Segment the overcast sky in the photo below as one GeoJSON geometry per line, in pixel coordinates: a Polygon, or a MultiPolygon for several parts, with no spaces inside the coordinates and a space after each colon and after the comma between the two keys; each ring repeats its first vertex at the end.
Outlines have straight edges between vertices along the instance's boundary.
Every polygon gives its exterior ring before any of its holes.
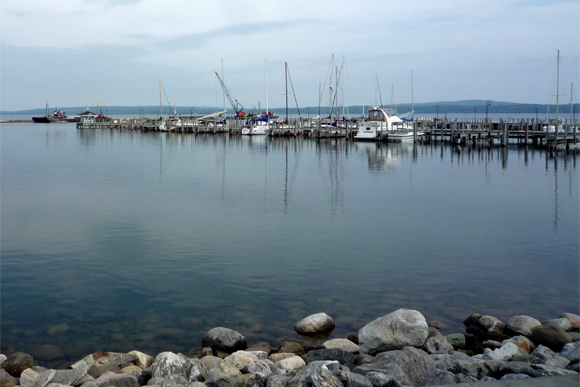
{"type": "MultiPolygon", "coordinates": [[[[473,99],[529,103],[553,103],[556,97],[556,50],[560,49],[560,94],[564,103],[570,102],[570,83],[574,84],[574,101],[579,102],[580,5],[578,0],[408,0],[404,1],[380,0],[267,0],[4,0],[0,2],[1,63],[0,106],[2,110],[44,108],[47,98],[51,107],[132,105],[159,105],[159,79],[172,106],[223,106],[223,95],[214,71],[222,72],[222,59],[225,82],[233,98],[239,100],[247,110],[266,104],[265,65],[267,61],[269,107],[285,107],[284,63],[288,62],[292,82],[299,106],[318,106],[320,86],[326,84],[321,104],[328,106],[328,73],[333,53],[337,67],[345,66],[341,78],[339,101],[348,105],[377,103],[377,78],[383,103],[410,103],[412,89],[415,102],[451,101],[473,99]]],[[[296,106],[291,94],[290,106],[296,106]]]]}

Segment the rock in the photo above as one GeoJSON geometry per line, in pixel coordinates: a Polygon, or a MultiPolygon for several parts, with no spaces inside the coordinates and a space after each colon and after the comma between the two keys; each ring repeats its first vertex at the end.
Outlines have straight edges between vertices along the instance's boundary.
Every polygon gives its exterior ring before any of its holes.
{"type": "Polygon", "coordinates": [[[498,341],[494,340],[486,340],[482,343],[483,347],[488,348],[494,350],[501,347],[502,345],[503,344],[498,341]]]}
{"type": "Polygon", "coordinates": [[[131,375],[127,374],[117,374],[110,372],[102,375],[97,379],[95,381],[99,387],[138,387],[137,378],[131,375]]]}
{"type": "Polygon", "coordinates": [[[120,366],[126,363],[133,362],[137,360],[137,356],[130,354],[125,353],[107,352],[96,352],[92,354],[93,359],[95,360],[97,364],[115,364],[120,366]]]}
{"type": "Polygon", "coordinates": [[[471,376],[479,380],[483,377],[489,375],[489,368],[485,365],[489,363],[481,359],[471,357],[461,352],[454,352],[451,354],[444,354],[430,355],[430,358],[435,362],[437,369],[440,369],[448,371],[454,374],[463,374],[471,376]]]}
{"type": "Polygon", "coordinates": [[[542,325],[539,320],[529,316],[521,315],[511,317],[507,322],[505,326],[507,332],[515,335],[517,334],[529,337],[531,337],[531,330],[536,326],[542,325]]]}
{"type": "Polygon", "coordinates": [[[273,362],[269,360],[256,360],[258,361],[253,361],[247,364],[240,368],[240,371],[244,374],[252,374],[259,373],[267,376],[273,373],[276,373],[276,368],[273,362]]]}
{"type": "Polygon", "coordinates": [[[360,349],[358,345],[351,341],[347,339],[344,339],[339,338],[335,339],[329,340],[323,343],[323,346],[328,349],[337,348],[341,349],[347,352],[354,353],[358,353],[360,349]]]}
{"type": "Polygon", "coordinates": [[[121,373],[125,374],[132,373],[140,374],[142,372],[142,368],[136,365],[131,365],[121,369],[121,373]]]}
{"type": "Polygon", "coordinates": [[[446,340],[451,344],[454,349],[464,349],[466,346],[466,337],[464,334],[460,333],[454,333],[456,334],[452,334],[445,336],[446,340]]]}
{"type": "Polygon", "coordinates": [[[134,356],[138,359],[135,360],[135,364],[143,369],[149,368],[154,362],[155,360],[154,358],[146,354],[139,351],[134,350],[130,352],[129,353],[129,354],[134,356]]]}
{"type": "Polygon", "coordinates": [[[519,353],[519,349],[514,343],[510,342],[506,342],[503,346],[492,351],[488,348],[486,348],[481,359],[486,360],[495,360],[504,362],[509,360],[519,353]]]}
{"type": "Polygon", "coordinates": [[[368,372],[365,376],[371,383],[375,387],[388,387],[395,386],[397,387],[401,385],[396,381],[394,377],[381,372],[368,372]]]}
{"type": "Polygon", "coordinates": [[[208,370],[207,369],[208,380],[216,382],[223,382],[229,385],[235,385],[239,383],[242,375],[240,371],[234,366],[224,361],[220,361],[208,370]]]}
{"type": "Polygon", "coordinates": [[[88,374],[92,376],[92,377],[96,379],[98,378],[102,375],[106,373],[111,372],[116,374],[120,374],[121,372],[120,366],[114,363],[106,363],[104,364],[96,364],[91,367],[88,371],[88,374]]]}
{"type": "Polygon", "coordinates": [[[269,356],[268,360],[273,361],[271,362],[276,363],[284,359],[289,358],[295,356],[295,354],[291,353],[276,353],[278,354],[273,354],[269,356]]]}
{"type": "Polygon", "coordinates": [[[572,313],[563,313],[559,316],[562,318],[565,318],[569,320],[571,324],[572,329],[579,330],[580,328],[580,316],[577,315],[572,313]]]}
{"type": "Polygon", "coordinates": [[[411,347],[406,347],[402,349],[379,353],[376,357],[374,362],[356,367],[353,371],[366,376],[369,372],[380,372],[388,375],[401,385],[418,386],[422,386],[427,376],[436,372],[436,363],[432,360],[428,354],[421,350],[411,347]]]}
{"type": "Polygon", "coordinates": [[[78,385],[80,381],[86,376],[88,371],[87,366],[81,366],[83,367],[78,367],[74,369],[60,370],[56,370],[54,377],[52,378],[52,382],[54,383],[68,385],[78,385]]]}
{"type": "Polygon", "coordinates": [[[466,384],[471,386],[472,384],[478,382],[478,381],[479,380],[472,376],[461,374],[458,374],[454,375],[454,380],[456,383],[457,384],[466,384]]]}
{"type": "Polygon", "coordinates": [[[287,371],[296,371],[302,368],[306,365],[305,361],[300,357],[295,355],[289,358],[284,359],[275,364],[277,365],[277,366],[287,371]]]}
{"type": "Polygon", "coordinates": [[[309,364],[316,361],[325,361],[332,360],[337,361],[341,364],[353,364],[355,360],[355,355],[349,352],[343,350],[339,348],[332,348],[328,349],[323,349],[311,351],[307,353],[305,357],[305,361],[309,364]]]}
{"type": "Polygon", "coordinates": [[[560,353],[560,355],[567,359],[568,360],[573,363],[575,362],[579,362],[580,360],[580,342],[575,342],[571,343],[566,343],[560,353]]]}
{"type": "Polygon", "coordinates": [[[537,377],[542,375],[540,373],[533,369],[531,365],[524,362],[507,362],[500,365],[499,372],[501,376],[508,374],[524,374],[528,375],[532,377],[537,377]]]}
{"type": "Polygon", "coordinates": [[[428,337],[428,327],[425,319],[423,315],[417,311],[408,309],[399,309],[385,316],[379,318],[366,325],[360,330],[358,335],[359,339],[360,352],[373,355],[381,352],[400,349],[409,346],[422,346],[428,337]]]}
{"type": "Polygon", "coordinates": [[[247,347],[247,342],[246,338],[236,331],[222,327],[217,327],[209,330],[205,335],[201,343],[203,347],[211,347],[215,351],[223,351],[228,353],[232,353],[239,350],[245,350],[247,347]]]}
{"type": "Polygon", "coordinates": [[[431,321],[428,323],[428,327],[437,329],[438,330],[442,329],[447,327],[447,326],[444,322],[438,321],[431,321]]]}
{"type": "Polygon", "coordinates": [[[164,384],[165,380],[164,378],[156,377],[152,377],[147,383],[147,385],[150,385],[161,386],[164,384]]]}
{"type": "Polygon", "coordinates": [[[237,351],[225,358],[224,361],[234,366],[238,369],[247,364],[254,361],[258,360],[257,356],[245,351],[237,351]]]}
{"type": "Polygon", "coordinates": [[[487,333],[489,337],[493,338],[497,338],[502,337],[503,333],[503,325],[502,321],[492,316],[487,315],[483,315],[478,319],[477,324],[487,333]]]}
{"type": "Polygon", "coordinates": [[[0,387],[14,387],[15,385],[16,384],[12,381],[7,379],[0,378],[0,387]]]}
{"type": "Polygon", "coordinates": [[[245,351],[254,355],[260,360],[266,360],[268,357],[268,353],[263,351],[247,351],[247,350],[245,351]]]}
{"type": "Polygon", "coordinates": [[[572,328],[571,323],[568,319],[564,318],[560,318],[556,319],[552,319],[548,321],[550,322],[552,321],[559,325],[567,332],[571,330],[572,328]]]}
{"type": "Polygon", "coordinates": [[[294,328],[298,333],[303,334],[313,334],[325,332],[329,332],[333,330],[335,326],[335,324],[331,317],[324,313],[317,313],[306,317],[295,324],[294,328]]]}
{"type": "Polygon", "coordinates": [[[567,366],[570,362],[569,360],[559,354],[554,352],[550,349],[540,344],[532,353],[532,355],[537,357],[541,359],[544,364],[550,366],[554,367],[563,368],[567,366]]]}
{"type": "Polygon", "coordinates": [[[332,367],[332,364],[339,364],[334,362],[325,362],[321,361],[311,363],[299,371],[294,377],[289,380],[288,385],[290,387],[342,387],[342,383],[333,373],[328,367],[332,367]]]}
{"type": "Polygon", "coordinates": [[[33,382],[39,374],[39,373],[35,371],[31,368],[27,368],[29,369],[24,370],[21,375],[20,378],[20,384],[26,387],[31,386],[33,382]]]}
{"type": "Polygon", "coordinates": [[[69,331],[70,330],[70,326],[66,323],[62,323],[48,328],[47,333],[50,336],[54,336],[63,334],[69,331]]]}
{"type": "Polygon", "coordinates": [[[532,366],[532,367],[536,369],[541,375],[542,376],[546,376],[567,375],[578,375],[578,373],[574,371],[561,368],[547,365],[545,364],[536,364],[532,366]]]}
{"type": "Polygon", "coordinates": [[[500,380],[516,380],[527,379],[531,377],[526,374],[507,374],[500,378],[500,380]]]}
{"type": "Polygon", "coordinates": [[[440,354],[449,353],[453,352],[453,346],[449,343],[445,337],[441,336],[442,337],[429,337],[421,348],[429,354],[440,354]]]}
{"type": "Polygon", "coordinates": [[[267,387],[286,387],[288,384],[291,378],[290,376],[278,375],[269,375],[267,379],[266,386],[267,387]]]}
{"type": "Polygon", "coordinates": [[[12,377],[19,378],[24,370],[33,366],[34,362],[33,358],[28,354],[22,352],[18,352],[9,356],[2,364],[2,368],[8,372],[12,377]]]}
{"type": "Polygon", "coordinates": [[[541,344],[550,348],[556,351],[560,351],[562,349],[563,345],[569,342],[572,342],[572,338],[570,336],[561,326],[554,322],[547,322],[533,328],[532,331],[532,340],[537,343],[541,344]]]}
{"type": "Polygon", "coordinates": [[[245,349],[249,352],[260,351],[266,352],[268,357],[271,353],[272,349],[269,343],[265,342],[261,342],[252,345],[245,349]]]}
{"type": "Polygon", "coordinates": [[[279,353],[292,353],[300,356],[304,354],[305,352],[301,345],[297,342],[290,341],[283,344],[279,351],[279,353]]]}
{"type": "Polygon", "coordinates": [[[467,327],[474,325],[477,325],[478,320],[482,317],[482,315],[477,313],[471,315],[463,321],[463,324],[467,327]]]}
{"type": "Polygon", "coordinates": [[[515,336],[511,338],[502,342],[502,345],[506,343],[507,342],[511,342],[513,343],[528,354],[530,354],[536,347],[534,343],[528,338],[525,336],[515,336]]]}
{"type": "Polygon", "coordinates": [[[15,378],[9,374],[6,370],[2,369],[0,369],[0,380],[5,380],[9,381],[12,385],[15,385],[16,381],[16,378],[15,378]]]}
{"type": "Polygon", "coordinates": [[[154,378],[158,377],[167,378],[172,375],[180,375],[187,379],[189,382],[201,381],[202,377],[201,372],[197,364],[192,361],[186,360],[174,353],[170,352],[161,352],[156,358],[154,363],[151,367],[151,374],[154,378]]]}
{"type": "Polygon", "coordinates": [[[438,370],[434,373],[429,375],[428,374],[425,380],[425,386],[449,385],[457,384],[456,383],[454,378],[454,374],[446,370],[438,370]]]}
{"type": "Polygon", "coordinates": [[[342,378],[341,376],[341,380],[345,387],[374,387],[370,380],[363,376],[359,374],[351,372],[344,372],[342,378]]]}
{"type": "Polygon", "coordinates": [[[264,375],[260,373],[252,373],[248,379],[247,383],[245,387],[266,387],[267,379],[267,375],[264,375]]]}

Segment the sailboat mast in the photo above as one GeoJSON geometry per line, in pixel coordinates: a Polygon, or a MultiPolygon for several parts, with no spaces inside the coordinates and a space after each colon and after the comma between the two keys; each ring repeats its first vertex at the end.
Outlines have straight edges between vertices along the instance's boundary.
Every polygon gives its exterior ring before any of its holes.
{"type": "Polygon", "coordinates": [[[365,113],[365,104],[364,106],[365,100],[365,80],[363,77],[363,92],[362,109],[362,117],[364,117],[365,113]]]}
{"type": "Polygon", "coordinates": [[[285,62],[285,71],[286,97],[286,123],[288,123],[288,72],[287,67],[288,69],[287,62],[285,62]]]}
{"type": "Polygon", "coordinates": [[[267,67],[267,60],[265,60],[265,83],[266,101],[266,116],[270,115],[269,114],[268,105],[268,86],[267,67]]]}
{"type": "Polygon", "coordinates": [[[159,80],[159,84],[160,100],[160,117],[162,117],[162,85],[161,80],[159,80]]]}
{"type": "Polygon", "coordinates": [[[557,80],[556,101],[556,116],[555,133],[557,139],[558,131],[559,111],[559,61],[560,59],[559,54],[559,50],[557,50],[557,80]]]}
{"type": "Polygon", "coordinates": [[[412,118],[414,115],[414,104],[413,87],[413,71],[411,71],[411,96],[412,102],[411,111],[413,112],[412,114],[412,118]]]}

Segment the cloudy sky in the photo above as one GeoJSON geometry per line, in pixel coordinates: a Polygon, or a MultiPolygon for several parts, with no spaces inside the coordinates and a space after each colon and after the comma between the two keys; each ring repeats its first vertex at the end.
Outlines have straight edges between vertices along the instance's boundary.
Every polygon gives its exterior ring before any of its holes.
{"type": "Polygon", "coordinates": [[[283,107],[285,103],[284,63],[288,62],[290,75],[299,106],[318,106],[320,88],[325,84],[322,105],[328,105],[328,74],[333,53],[336,67],[342,67],[340,103],[374,105],[378,89],[384,103],[410,103],[412,89],[415,102],[451,101],[473,99],[531,103],[550,103],[555,101],[556,57],[559,48],[561,57],[560,72],[561,100],[570,101],[570,83],[574,84],[574,101],[579,101],[580,4],[578,0],[331,0],[205,0],[3,0],[0,4],[0,109],[5,110],[43,108],[48,98],[51,107],[126,105],[134,106],[159,104],[159,79],[167,93],[162,102],[180,106],[222,106],[224,97],[214,72],[224,73],[225,82],[233,98],[238,99],[248,109],[266,104],[265,67],[267,62],[269,107],[283,107]]]}

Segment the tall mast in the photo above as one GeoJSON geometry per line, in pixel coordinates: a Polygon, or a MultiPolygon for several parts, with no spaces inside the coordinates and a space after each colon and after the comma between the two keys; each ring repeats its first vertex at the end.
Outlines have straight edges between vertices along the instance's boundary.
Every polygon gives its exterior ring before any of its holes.
{"type": "Polygon", "coordinates": [[[159,84],[160,100],[160,117],[162,117],[162,85],[161,80],[159,80],[159,84]]]}
{"type": "Polygon", "coordinates": [[[365,81],[363,77],[363,92],[362,109],[362,117],[364,117],[365,113],[365,107],[364,103],[365,97],[365,81]]]}
{"type": "Polygon", "coordinates": [[[288,72],[287,67],[288,69],[287,62],[285,62],[285,71],[286,97],[286,123],[288,123],[288,84],[287,86],[288,80],[288,72]]]}
{"type": "Polygon", "coordinates": [[[331,63],[330,79],[329,86],[330,84],[329,99],[329,119],[332,115],[332,111],[333,83],[334,60],[334,54],[332,54],[331,63]]]}
{"type": "Polygon", "coordinates": [[[559,50],[557,50],[557,81],[556,100],[556,118],[555,133],[557,139],[558,134],[558,130],[559,110],[559,50]]]}
{"type": "Polygon", "coordinates": [[[266,101],[266,115],[267,117],[269,113],[268,106],[268,86],[267,67],[267,60],[265,60],[265,83],[266,101]]]}
{"type": "MultiPolygon", "coordinates": [[[[223,92],[223,105],[224,107],[223,109],[225,112],[226,108],[226,104],[225,99],[226,101],[225,89],[223,92]]],[[[225,85],[224,68],[223,63],[223,59],[221,60],[222,68],[222,80],[224,83],[225,85]]]]}
{"type": "Polygon", "coordinates": [[[412,102],[411,111],[413,112],[412,115],[412,119],[414,115],[414,104],[413,87],[413,72],[411,69],[411,96],[412,102]]]}

